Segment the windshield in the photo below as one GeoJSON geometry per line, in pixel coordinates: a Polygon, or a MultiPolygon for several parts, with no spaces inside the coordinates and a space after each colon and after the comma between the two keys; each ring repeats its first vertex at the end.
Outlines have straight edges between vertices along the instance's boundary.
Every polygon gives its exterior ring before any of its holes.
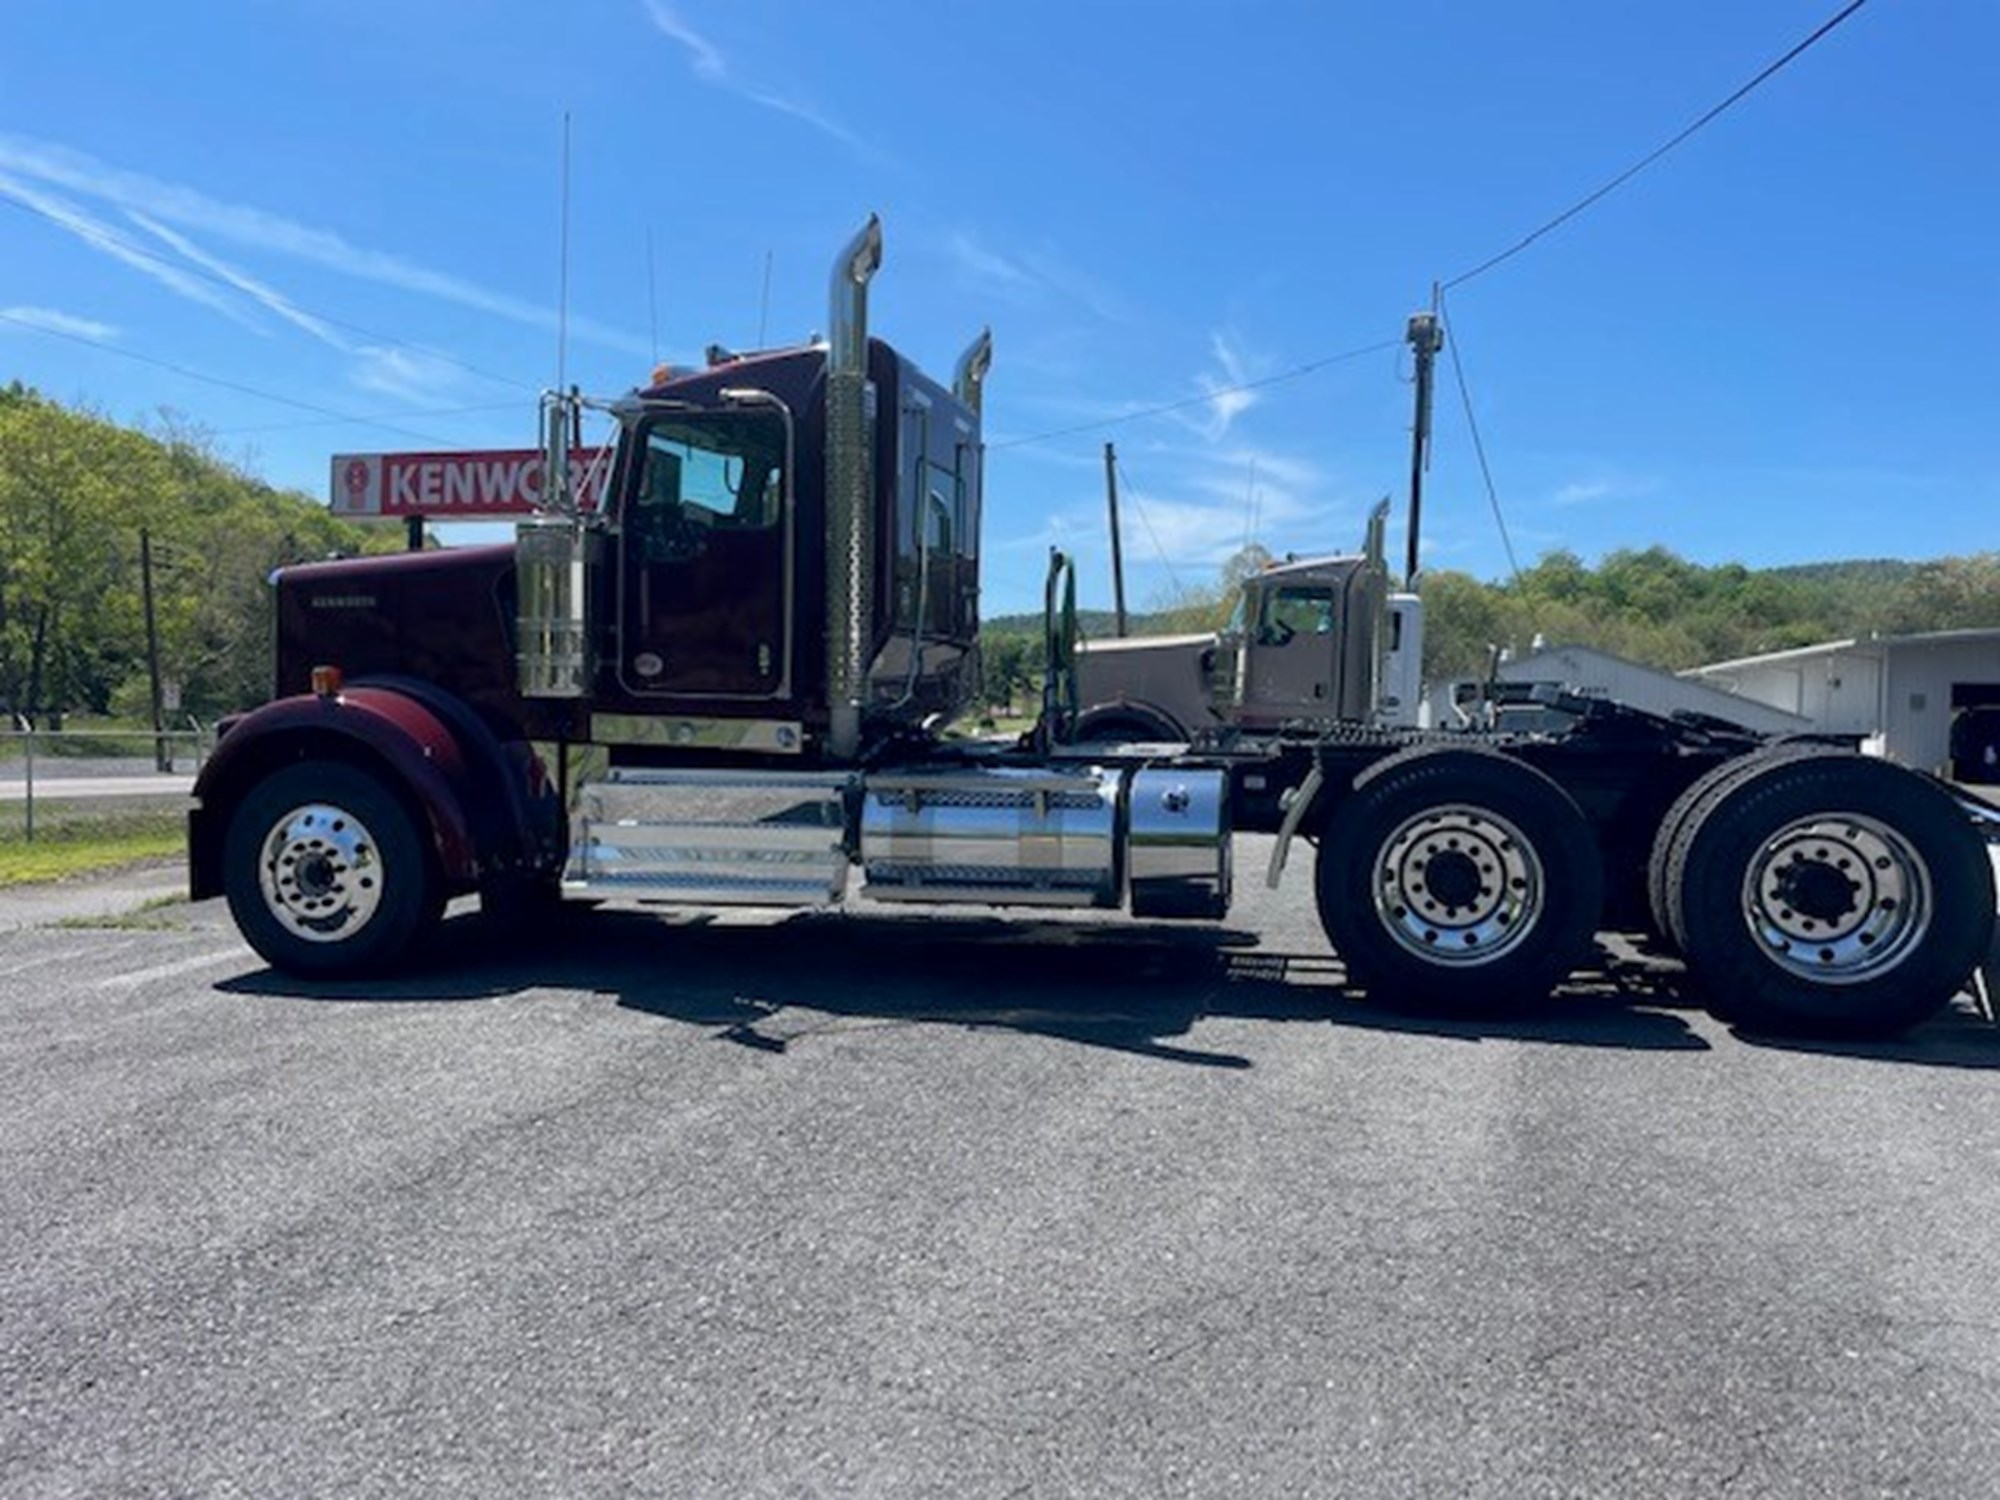
{"type": "Polygon", "coordinates": [[[781,420],[765,412],[721,412],[651,421],[644,428],[645,453],[633,504],[636,520],[665,511],[702,526],[747,529],[774,526],[780,518],[784,475],[785,432],[781,420]]]}
{"type": "Polygon", "coordinates": [[[1334,629],[1334,598],[1331,590],[1322,586],[1284,585],[1265,593],[1257,637],[1263,644],[1281,645],[1299,635],[1329,635],[1334,629]]]}

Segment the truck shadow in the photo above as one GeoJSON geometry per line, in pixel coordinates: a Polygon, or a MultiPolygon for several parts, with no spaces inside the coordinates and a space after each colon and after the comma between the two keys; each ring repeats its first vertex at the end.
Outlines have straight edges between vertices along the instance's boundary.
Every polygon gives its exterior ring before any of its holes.
{"type": "Polygon", "coordinates": [[[712,1032],[719,1041],[779,1054],[810,1036],[880,1025],[937,1025],[1010,1030],[1201,1067],[1245,1070],[1248,1057],[1178,1044],[1206,1018],[1302,1023],[1477,1041],[1503,1039],[1579,1047],[1695,1051],[1710,1047],[1682,1018],[1667,970],[1612,958],[1533,1007],[1476,1019],[1423,1015],[1380,1005],[1349,985],[1331,953],[1274,951],[1248,931],[1223,927],[923,914],[804,914],[776,920],[603,911],[566,917],[536,932],[531,949],[469,913],[444,923],[428,964],[403,976],[367,981],[306,981],[266,971],[225,982],[226,991],[309,999],[389,1003],[495,999],[546,988],[610,994],[620,1006],[712,1032]]]}

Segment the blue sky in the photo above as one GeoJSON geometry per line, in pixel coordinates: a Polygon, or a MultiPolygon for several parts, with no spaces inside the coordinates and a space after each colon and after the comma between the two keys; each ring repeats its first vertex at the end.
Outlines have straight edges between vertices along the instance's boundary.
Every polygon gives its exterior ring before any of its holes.
{"type": "MultiPolygon", "coordinates": [[[[1407,484],[1408,361],[1392,348],[1245,391],[1231,389],[1399,337],[1432,285],[1482,262],[1670,136],[1838,10],[1837,0],[1196,3],[586,0],[566,6],[355,0],[156,5],[10,0],[0,12],[0,373],[128,420],[171,407],[269,480],[322,494],[331,452],[531,444],[535,390],[556,377],[563,116],[572,121],[568,376],[605,395],[640,381],[654,356],[692,363],[707,343],[791,342],[823,328],[830,257],[872,210],[884,216],[888,257],[873,293],[874,328],[940,375],[983,324],[997,339],[988,410],[987,613],[1033,607],[1050,543],[1078,554],[1087,602],[1108,602],[1101,445],[1117,442],[1127,488],[1129,593],[1141,604],[1202,582],[1250,535],[1279,553],[1351,547],[1372,501],[1407,484]]],[[[1929,556],[2000,548],[1995,342],[2000,342],[2000,7],[1987,0],[1877,0],[1660,164],[1517,257],[1452,292],[1447,308],[1517,556],[1665,543],[1702,563],[1929,556]]],[[[1446,362],[1425,509],[1425,565],[1499,579],[1508,566],[1446,362]]]]}

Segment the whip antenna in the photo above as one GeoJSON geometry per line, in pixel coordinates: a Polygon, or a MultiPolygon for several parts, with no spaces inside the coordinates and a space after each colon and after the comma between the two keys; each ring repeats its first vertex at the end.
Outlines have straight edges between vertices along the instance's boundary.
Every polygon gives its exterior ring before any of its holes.
{"type": "Polygon", "coordinates": [[[647,230],[646,243],[647,272],[652,365],[656,368],[659,364],[657,304],[654,241],[650,225],[647,230]]]}
{"type": "Polygon", "coordinates": [[[760,303],[760,311],[758,333],[755,347],[761,350],[765,347],[773,256],[773,251],[767,249],[760,303]]]}
{"type": "Polygon", "coordinates": [[[563,116],[561,178],[558,330],[558,357],[555,389],[560,393],[566,385],[567,307],[569,264],[570,149],[571,120],[569,111],[565,110],[563,116]]]}

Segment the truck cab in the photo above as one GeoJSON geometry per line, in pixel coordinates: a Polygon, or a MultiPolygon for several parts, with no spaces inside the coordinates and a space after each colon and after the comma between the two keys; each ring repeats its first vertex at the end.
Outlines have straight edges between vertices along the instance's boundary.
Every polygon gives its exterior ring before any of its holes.
{"type": "Polygon", "coordinates": [[[1188,741],[1216,733],[1323,727],[1336,722],[1414,725],[1421,668],[1421,603],[1414,594],[1390,593],[1379,552],[1379,526],[1370,523],[1376,546],[1359,554],[1284,560],[1244,579],[1228,624],[1217,633],[1088,641],[1078,652],[1079,737],[1097,742],[1188,741]]]}

